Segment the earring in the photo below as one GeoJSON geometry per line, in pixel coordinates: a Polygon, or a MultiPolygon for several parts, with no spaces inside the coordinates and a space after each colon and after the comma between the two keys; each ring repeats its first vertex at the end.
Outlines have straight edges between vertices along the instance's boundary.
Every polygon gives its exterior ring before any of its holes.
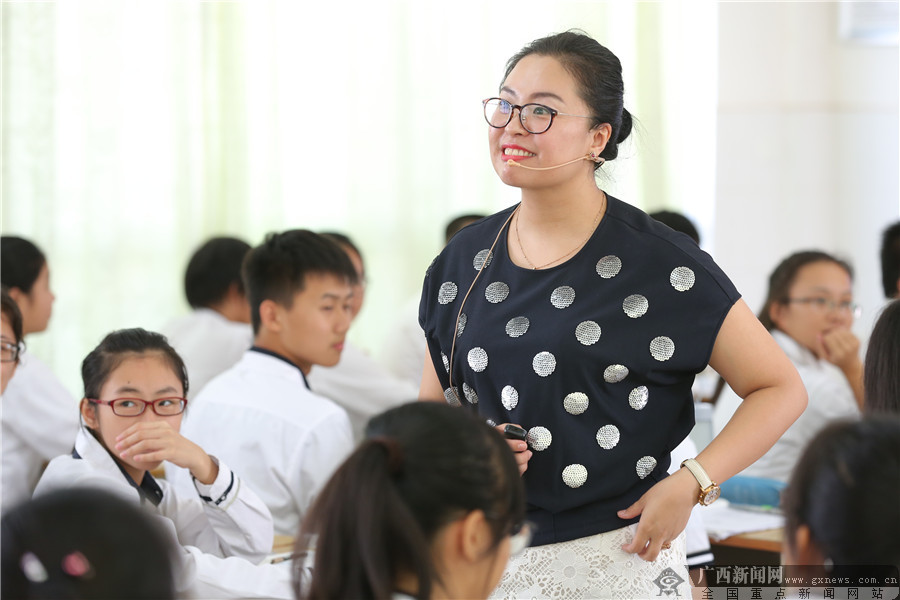
{"type": "Polygon", "coordinates": [[[602,158],[597,156],[596,153],[592,152],[590,154],[590,159],[599,165],[603,165],[605,163],[605,159],[602,158]]]}

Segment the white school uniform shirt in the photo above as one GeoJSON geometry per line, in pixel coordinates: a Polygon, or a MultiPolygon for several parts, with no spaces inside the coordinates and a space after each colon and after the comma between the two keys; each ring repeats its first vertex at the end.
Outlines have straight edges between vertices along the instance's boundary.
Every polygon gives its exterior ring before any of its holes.
{"type": "Polygon", "coordinates": [[[348,413],[355,441],[361,440],[367,423],[370,418],[384,411],[402,404],[418,400],[418,386],[394,376],[372,358],[360,349],[349,343],[345,343],[339,363],[333,367],[313,366],[307,381],[314,392],[330,399],[343,408],[348,413]]]}
{"type": "Polygon", "coordinates": [[[20,363],[3,396],[0,408],[2,427],[2,508],[4,512],[18,503],[30,499],[45,464],[58,455],[71,453],[79,427],[79,410],[77,401],[62,385],[47,365],[33,355],[26,353],[20,358],[20,363]]]}
{"type": "MultiPolygon", "coordinates": [[[[772,330],[772,336],[797,369],[808,393],[808,405],[802,414],[761,458],[740,473],[746,476],[768,478],[784,482],[788,481],[795,465],[803,451],[814,436],[832,421],[843,419],[859,419],[861,413],[850,384],[838,367],[819,358],[782,331],[772,330]]],[[[717,434],[735,411],[741,400],[727,385],[716,405],[714,413],[714,428],[717,434]]]]}
{"type": "Polygon", "coordinates": [[[402,305],[400,314],[395,321],[390,333],[385,339],[379,359],[392,374],[413,384],[417,389],[420,385],[427,352],[427,344],[424,332],[418,321],[418,315],[420,296],[416,295],[402,305]]]}
{"type": "Polygon", "coordinates": [[[200,390],[212,379],[238,362],[246,351],[252,346],[254,336],[250,324],[231,321],[216,311],[208,308],[199,308],[186,315],[177,318],[169,322],[161,328],[160,333],[166,336],[170,344],[182,358],[186,366],[190,383],[188,395],[189,400],[196,397],[200,390]]]}
{"type": "Polygon", "coordinates": [[[81,486],[105,489],[139,505],[156,517],[178,551],[173,567],[176,589],[180,597],[199,598],[293,598],[290,569],[279,565],[256,565],[271,552],[273,540],[272,518],[264,504],[223,462],[217,460],[220,472],[212,485],[195,484],[187,494],[174,489],[164,480],[156,480],[148,473],[140,486],[136,485],[106,450],[87,429],[81,428],[77,435],[74,453],[56,458],[50,462],[35,491],[35,496],[55,490],[81,486]]]}
{"type": "MultiPolygon", "coordinates": [[[[253,348],[235,366],[211,381],[188,407],[182,426],[182,434],[213,454],[228,462],[252,487],[272,513],[276,534],[295,536],[303,516],[320,490],[353,449],[351,428],[346,412],[333,402],[310,391],[299,368],[286,359],[267,351],[253,348]]],[[[185,470],[167,466],[167,477],[180,487],[186,486],[185,470]]]]}

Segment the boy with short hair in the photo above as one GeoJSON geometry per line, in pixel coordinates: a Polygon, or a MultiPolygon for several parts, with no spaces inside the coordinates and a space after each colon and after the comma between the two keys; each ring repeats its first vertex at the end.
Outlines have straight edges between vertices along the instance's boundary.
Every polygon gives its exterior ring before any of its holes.
{"type": "MultiPolygon", "coordinates": [[[[305,379],[314,365],[332,366],[338,362],[350,322],[352,287],[357,275],[347,255],[333,242],[305,229],[268,235],[262,244],[249,252],[244,264],[244,278],[255,336],[254,344],[237,364],[211,381],[189,406],[181,433],[230,465],[255,491],[272,512],[276,534],[295,535],[303,515],[320,489],[353,448],[351,429],[346,412],[333,402],[310,391],[305,379]]],[[[186,473],[173,474],[179,485],[190,484],[186,473]]]]}
{"type": "Polygon", "coordinates": [[[234,237],[218,236],[209,239],[196,250],[189,260],[184,277],[185,294],[192,311],[167,323],[160,330],[185,362],[191,384],[188,398],[194,398],[211,379],[237,363],[253,342],[253,332],[250,326],[250,308],[245,291],[241,272],[243,260],[252,247],[243,240],[234,237]]]}

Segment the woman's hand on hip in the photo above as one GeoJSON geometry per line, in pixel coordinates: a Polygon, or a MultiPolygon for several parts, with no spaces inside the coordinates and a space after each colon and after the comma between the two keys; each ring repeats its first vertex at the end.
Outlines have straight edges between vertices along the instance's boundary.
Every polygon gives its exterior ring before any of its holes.
{"type": "Polygon", "coordinates": [[[688,521],[692,509],[699,497],[700,487],[695,478],[685,468],[680,470],[655,484],[640,499],[625,510],[619,511],[618,516],[623,519],[630,519],[640,515],[640,519],[632,541],[621,548],[626,552],[635,553],[646,561],[654,561],[664,545],[671,543],[684,529],[688,521]]]}

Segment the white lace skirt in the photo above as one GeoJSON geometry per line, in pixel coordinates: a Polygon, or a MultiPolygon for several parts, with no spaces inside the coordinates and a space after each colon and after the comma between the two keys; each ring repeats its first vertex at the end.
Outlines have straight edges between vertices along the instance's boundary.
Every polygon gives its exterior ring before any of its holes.
{"type": "Polygon", "coordinates": [[[648,562],[636,555],[624,552],[621,547],[631,541],[637,525],[633,524],[620,529],[570,541],[528,548],[520,556],[512,557],[497,587],[490,597],[494,599],[515,599],[548,598],[596,600],[637,599],[667,597],[691,598],[690,582],[686,566],[684,534],[679,535],[672,543],[670,549],[661,551],[655,562],[648,562]]]}

